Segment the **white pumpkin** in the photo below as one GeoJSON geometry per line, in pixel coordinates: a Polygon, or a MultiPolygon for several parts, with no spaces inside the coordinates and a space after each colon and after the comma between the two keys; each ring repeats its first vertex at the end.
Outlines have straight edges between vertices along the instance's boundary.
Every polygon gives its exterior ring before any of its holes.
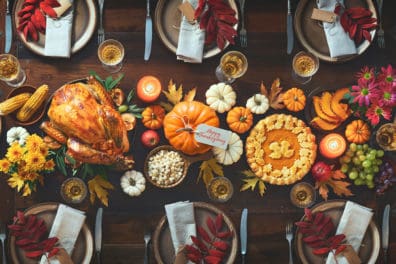
{"type": "Polygon", "coordinates": [[[255,94],[255,95],[251,97],[247,100],[246,107],[250,109],[252,113],[259,114],[264,114],[269,108],[269,102],[268,97],[262,94],[255,94]]]}
{"type": "Polygon", "coordinates": [[[15,141],[19,141],[17,142],[21,145],[24,145],[26,138],[30,135],[28,131],[25,128],[21,127],[12,127],[7,131],[6,140],[9,145],[10,145],[15,141]]]}
{"type": "Polygon", "coordinates": [[[134,196],[138,196],[145,190],[146,180],[142,173],[135,170],[129,170],[124,173],[120,180],[120,184],[123,191],[127,194],[133,197],[134,196]]]}
{"type": "Polygon", "coordinates": [[[214,147],[212,150],[215,156],[216,160],[220,163],[224,165],[230,165],[238,161],[240,158],[243,152],[243,143],[238,134],[234,133],[232,133],[228,144],[226,149],[225,150],[220,148],[214,147]]]}
{"type": "Polygon", "coordinates": [[[235,105],[236,101],[236,94],[230,85],[221,82],[221,83],[214,84],[209,87],[205,94],[206,98],[206,101],[207,105],[216,111],[220,113],[223,113],[231,109],[231,107],[235,105]]]}

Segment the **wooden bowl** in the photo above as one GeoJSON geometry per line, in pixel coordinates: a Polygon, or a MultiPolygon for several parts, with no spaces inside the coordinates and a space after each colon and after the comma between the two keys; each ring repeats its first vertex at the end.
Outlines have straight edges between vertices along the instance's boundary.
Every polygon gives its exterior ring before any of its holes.
{"type": "MultiPolygon", "coordinates": [[[[23,122],[17,119],[16,115],[17,115],[18,110],[14,111],[14,112],[9,114],[8,116],[15,121],[15,123],[19,125],[26,126],[31,125],[39,121],[43,116],[45,112],[46,106],[46,102],[43,102],[42,104],[37,110],[31,117],[31,118],[26,121],[23,122]]],[[[8,94],[7,99],[8,99],[19,94],[28,92],[29,93],[33,94],[36,90],[36,88],[32,86],[27,85],[23,85],[23,86],[16,88],[15,88],[8,94]]]]}

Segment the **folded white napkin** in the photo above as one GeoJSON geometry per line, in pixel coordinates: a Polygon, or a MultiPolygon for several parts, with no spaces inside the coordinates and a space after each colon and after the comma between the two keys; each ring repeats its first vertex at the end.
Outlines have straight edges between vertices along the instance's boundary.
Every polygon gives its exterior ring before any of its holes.
{"type": "MultiPolygon", "coordinates": [[[[74,248],[75,243],[83,225],[86,217],[84,212],[70,207],[63,204],[59,204],[57,212],[52,227],[49,234],[49,237],[56,237],[59,239],[59,243],[66,251],[70,256],[74,248]]],[[[50,264],[59,264],[60,262],[55,258],[50,258],[50,264]]],[[[40,264],[48,264],[46,256],[42,256],[40,264]]]]}
{"type": "MultiPolygon", "coordinates": [[[[185,62],[194,63],[201,63],[202,61],[204,45],[205,35],[205,31],[201,30],[198,22],[193,25],[188,22],[185,16],[182,16],[179,34],[177,50],[176,51],[177,59],[185,62]]],[[[184,0],[189,1],[193,8],[195,9],[198,3],[198,0],[184,0]]]]}
{"type": "Polygon", "coordinates": [[[61,12],[63,12],[56,20],[48,16],[46,18],[46,28],[45,41],[44,54],[45,56],[62,57],[70,58],[71,50],[71,41],[73,18],[73,10],[72,6],[73,0],[60,0],[61,7],[55,8],[61,12]],[[61,10],[62,6],[69,6],[68,10],[61,10]]]}
{"type": "MultiPolygon", "coordinates": [[[[347,32],[346,33],[340,23],[340,19],[338,15],[336,21],[336,22],[332,23],[324,22],[323,23],[324,30],[331,57],[336,57],[353,54],[357,54],[356,46],[353,40],[349,36],[347,32]]],[[[318,0],[317,3],[319,9],[327,11],[334,12],[335,5],[338,3],[343,4],[344,0],[318,0]]]]}
{"type": "Polygon", "coordinates": [[[170,204],[165,205],[166,214],[170,230],[172,240],[175,252],[178,252],[179,248],[184,245],[192,243],[191,236],[196,236],[196,228],[193,203],[185,201],[186,202],[178,202],[170,204]]]}
{"type": "MultiPolygon", "coordinates": [[[[358,253],[363,238],[365,234],[371,220],[373,213],[370,208],[365,207],[350,201],[347,201],[337,229],[336,234],[344,234],[346,237],[347,243],[352,246],[356,253],[358,253]]],[[[348,260],[340,253],[337,257],[338,264],[348,264],[348,260]]],[[[330,252],[325,264],[335,264],[334,255],[330,252]]]]}

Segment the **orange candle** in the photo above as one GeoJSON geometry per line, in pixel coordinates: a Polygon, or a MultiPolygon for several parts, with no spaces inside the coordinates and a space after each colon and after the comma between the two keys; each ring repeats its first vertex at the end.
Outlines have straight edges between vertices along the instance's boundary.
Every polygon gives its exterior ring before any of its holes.
{"type": "Polygon", "coordinates": [[[346,148],[346,142],[344,138],[339,134],[335,133],[332,133],[327,135],[320,141],[319,148],[320,152],[324,157],[332,159],[336,158],[342,155],[344,152],[346,148]]]}
{"type": "Polygon", "coordinates": [[[142,101],[147,102],[152,102],[156,100],[159,96],[161,92],[162,88],[161,83],[158,78],[148,75],[150,76],[145,76],[141,78],[138,82],[137,87],[137,95],[142,101]]]}

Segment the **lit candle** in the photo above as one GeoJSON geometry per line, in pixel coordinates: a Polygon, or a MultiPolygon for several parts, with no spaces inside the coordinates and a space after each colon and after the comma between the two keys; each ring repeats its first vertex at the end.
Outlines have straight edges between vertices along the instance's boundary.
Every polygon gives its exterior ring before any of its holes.
{"type": "Polygon", "coordinates": [[[158,78],[157,78],[153,76],[144,76],[138,81],[137,88],[137,95],[142,101],[147,102],[152,102],[156,100],[159,96],[161,92],[162,88],[161,83],[158,78]]]}
{"type": "Polygon", "coordinates": [[[320,152],[324,157],[332,159],[336,158],[342,155],[344,152],[346,148],[346,142],[344,138],[340,135],[335,133],[332,133],[327,135],[320,141],[319,148],[320,152]]]}

